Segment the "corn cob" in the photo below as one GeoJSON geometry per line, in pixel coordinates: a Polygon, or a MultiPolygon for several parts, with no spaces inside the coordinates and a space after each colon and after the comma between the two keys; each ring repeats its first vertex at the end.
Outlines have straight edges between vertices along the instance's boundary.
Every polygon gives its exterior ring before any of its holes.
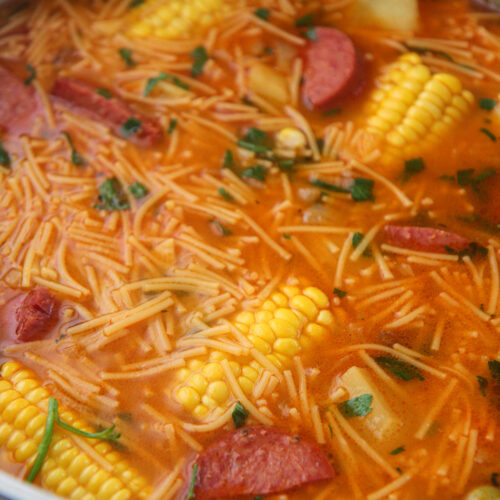
{"type": "Polygon", "coordinates": [[[379,136],[385,144],[383,149],[388,161],[403,157],[410,158],[420,154],[422,150],[438,143],[449,130],[462,120],[474,102],[473,94],[463,88],[459,79],[453,75],[445,73],[432,74],[429,68],[423,64],[419,55],[415,53],[407,53],[400,57],[379,80],[378,88],[372,93],[368,107],[368,111],[371,115],[367,122],[367,131],[379,136]]]}
{"type": "Polygon", "coordinates": [[[229,7],[227,0],[149,0],[136,9],[132,16],[134,20],[129,30],[130,35],[138,37],[154,36],[167,39],[188,38],[194,35],[198,35],[199,31],[214,25],[223,18],[229,7]]]}
{"type": "MultiPolygon", "coordinates": [[[[243,311],[236,315],[233,323],[246,337],[256,349],[266,356],[280,371],[290,366],[293,357],[311,348],[314,344],[326,340],[336,323],[327,297],[319,288],[309,287],[302,290],[295,286],[283,286],[280,291],[273,293],[269,299],[265,301],[257,312],[243,311]]],[[[226,354],[214,350],[206,360],[192,360],[178,374],[179,384],[174,391],[175,399],[196,418],[205,419],[213,409],[226,407],[231,394],[219,362],[230,357],[226,354]]],[[[257,361],[237,360],[231,359],[229,363],[234,375],[243,391],[250,397],[262,368],[257,361]]]]}
{"type": "MultiPolygon", "coordinates": [[[[65,498],[92,500],[126,500],[130,498],[147,498],[149,490],[146,480],[137,474],[118,453],[114,451],[108,442],[99,440],[86,440],[103,459],[110,464],[111,472],[105,470],[76,446],[69,436],[59,429],[55,429],[48,454],[40,471],[41,483],[43,487],[65,498]]],[[[50,392],[40,384],[33,372],[24,368],[19,362],[7,362],[2,365],[0,383],[0,446],[7,450],[14,461],[25,464],[29,470],[36,457],[38,447],[44,432],[50,392]]],[[[59,413],[62,420],[79,429],[89,432],[94,430],[72,412],[61,407],[59,413]]]]}

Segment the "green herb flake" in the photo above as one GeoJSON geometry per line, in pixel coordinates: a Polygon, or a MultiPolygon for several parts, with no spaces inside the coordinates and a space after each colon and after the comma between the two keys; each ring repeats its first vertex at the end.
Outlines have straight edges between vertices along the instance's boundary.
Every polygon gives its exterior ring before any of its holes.
{"type": "Polygon", "coordinates": [[[414,366],[399,360],[389,357],[383,356],[375,357],[375,361],[382,367],[391,373],[395,376],[405,381],[409,381],[415,379],[423,381],[424,379],[419,370],[414,366]]]}
{"type": "Polygon", "coordinates": [[[128,189],[134,198],[139,199],[140,199],[144,197],[149,193],[148,189],[142,184],[139,182],[135,182],[129,186],[128,189]]]}
{"type": "Polygon", "coordinates": [[[322,116],[327,117],[334,116],[339,114],[343,111],[341,110],[343,109],[337,108],[329,110],[328,110],[322,113],[322,116]]]}
{"type": "Polygon", "coordinates": [[[269,138],[266,132],[254,127],[250,127],[243,138],[243,139],[237,141],[238,146],[253,151],[253,152],[262,154],[267,153],[270,149],[269,138]]]}
{"type": "Polygon", "coordinates": [[[223,159],[223,168],[231,168],[235,166],[234,158],[233,155],[232,151],[228,149],[225,153],[223,159]]]}
{"type": "Polygon", "coordinates": [[[269,55],[273,55],[274,54],[274,50],[271,47],[267,46],[264,49],[264,53],[269,55]]]}
{"type": "Polygon", "coordinates": [[[244,169],[241,173],[241,177],[244,178],[251,178],[264,182],[266,181],[267,173],[267,172],[266,168],[260,165],[255,165],[244,169]]]}
{"type": "Polygon", "coordinates": [[[203,46],[197,46],[190,54],[194,61],[193,62],[191,70],[192,77],[199,77],[203,72],[204,67],[209,58],[208,54],[206,50],[203,46]]]}
{"type": "Polygon", "coordinates": [[[192,466],[192,471],[187,494],[185,498],[185,500],[192,500],[196,497],[194,492],[197,480],[197,477],[199,468],[198,463],[194,463],[193,468],[192,466]]]}
{"type": "Polygon", "coordinates": [[[371,405],[374,397],[370,394],[363,394],[359,396],[351,399],[350,399],[339,404],[338,407],[339,410],[345,418],[361,417],[369,414],[372,410],[371,405]]]}
{"type": "Polygon", "coordinates": [[[311,12],[295,20],[295,26],[299,28],[302,27],[306,27],[311,26],[314,20],[314,14],[311,12]]]}
{"type": "Polygon", "coordinates": [[[344,298],[347,294],[347,292],[343,290],[336,288],[334,288],[333,293],[339,297],[340,298],[344,298]]]}
{"type": "Polygon", "coordinates": [[[457,250],[449,246],[445,246],[445,250],[448,254],[453,255],[457,255],[461,259],[466,256],[473,258],[477,255],[484,258],[488,255],[488,248],[481,245],[475,242],[470,242],[467,249],[461,250],[457,250]]]}
{"type": "Polygon", "coordinates": [[[310,27],[304,32],[304,36],[310,40],[314,42],[318,41],[317,40],[317,36],[316,29],[315,27],[310,27]]]}
{"type": "Polygon", "coordinates": [[[104,88],[98,88],[94,91],[98,94],[107,99],[111,99],[113,96],[113,95],[108,89],[104,88]]]}
{"type": "Polygon", "coordinates": [[[24,81],[24,85],[28,86],[33,82],[37,75],[37,73],[33,66],[31,64],[27,63],[25,67],[29,74],[29,75],[24,81]]]}
{"type": "Polygon", "coordinates": [[[95,204],[93,208],[100,210],[124,210],[130,208],[130,206],[126,199],[126,197],[122,191],[121,186],[116,178],[114,177],[105,180],[99,187],[99,203],[95,204]]]}
{"type": "Polygon", "coordinates": [[[260,495],[258,495],[254,497],[253,496],[253,500],[263,500],[263,497],[260,495]]]}
{"type": "Polygon", "coordinates": [[[371,179],[359,178],[355,178],[354,182],[351,186],[350,190],[352,199],[357,202],[370,201],[374,201],[373,189],[374,185],[374,181],[371,179]]]}
{"type": "Polygon", "coordinates": [[[4,147],[2,142],[0,139],[0,165],[9,168],[11,167],[11,160],[10,155],[4,147]]]}
{"type": "Polygon", "coordinates": [[[72,163],[76,166],[84,166],[86,163],[85,159],[80,155],[79,154],[74,146],[71,136],[67,132],[63,132],[63,134],[66,138],[71,150],[71,159],[72,163]]]}
{"type": "Polygon", "coordinates": [[[284,235],[282,235],[284,239],[290,240],[291,239],[291,235],[284,233],[282,234],[284,235]]]}
{"type": "Polygon", "coordinates": [[[491,474],[490,479],[491,484],[495,487],[500,487],[500,483],[499,478],[500,474],[497,472],[495,472],[491,474]]]}
{"type": "Polygon", "coordinates": [[[212,223],[214,226],[217,235],[224,236],[228,236],[232,234],[233,233],[218,221],[213,219],[212,223]]]}
{"type": "Polygon", "coordinates": [[[331,425],[330,424],[326,424],[328,425],[329,432],[330,434],[330,438],[333,439],[333,430],[331,425]]]}
{"type": "Polygon", "coordinates": [[[232,418],[235,424],[236,428],[239,428],[245,425],[246,420],[249,415],[248,411],[244,408],[242,404],[238,401],[235,406],[232,413],[232,418]]]}
{"type": "Polygon", "coordinates": [[[52,439],[54,427],[57,418],[58,410],[58,402],[53,398],[49,398],[48,410],[44,433],[38,447],[36,459],[27,476],[26,481],[30,483],[33,483],[42,467],[45,458],[48,452],[52,439]]]}
{"type": "Polygon", "coordinates": [[[125,63],[128,68],[132,67],[136,65],[135,61],[133,59],[132,54],[132,50],[127,48],[121,48],[117,51],[125,63]]]}
{"type": "Polygon", "coordinates": [[[497,103],[494,99],[488,98],[480,98],[479,101],[479,105],[481,109],[489,111],[492,111],[495,107],[497,103]]]}
{"type": "Polygon", "coordinates": [[[135,8],[139,6],[144,4],[145,2],[145,0],[132,0],[129,4],[129,8],[135,8]]]}
{"type": "Polygon", "coordinates": [[[270,16],[270,10],[266,8],[257,8],[256,10],[255,8],[254,14],[261,19],[265,21],[268,21],[270,16]]]}
{"type": "Polygon", "coordinates": [[[488,361],[488,366],[490,373],[491,376],[495,381],[500,382],[500,362],[496,360],[490,360],[492,361],[488,361]]]}
{"type": "Polygon", "coordinates": [[[135,134],[141,129],[142,123],[141,121],[134,117],[130,117],[124,124],[123,123],[120,130],[123,137],[127,138],[132,135],[135,134]]]}
{"type": "Polygon", "coordinates": [[[147,80],[143,93],[144,97],[147,97],[154,88],[160,81],[165,81],[168,77],[167,73],[161,72],[155,77],[152,77],[147,80]]]}
{"type": "Polygon", "coordinates": [[[491,141],[496,142],[497,139],[495,135],[488,129],[483,127],[484,128],[480,128],[480,132],[481,132],[487,136],[491,141]]]}
{"type": "Polygon", "coordinates": [[[282,172],[290,173],[294,173],[295,160],[293,159],[286,159],[284,160],[279,160],[278,159],[277,164],[279,168],[282,172]]]}
{"type": "Polygon", "coordinates": [[[352,240],[352,244],[353,248],[357,248],[359,244],[360,244],[364,237],[363,233],[357,232],[353,234],[352,240]]]}
{"type": "Polygon", "coordinates": [[[409,181],[411,177],[424,170],[425,168],[424,160],[421,158],[408,159],[410,160],[405,161],[404,170],[402,176],[402,182],[405,183],[409,181]]]}
{"type": "Polygon", "coordinates": [[[310,181],[311,186],[312,185],[318,187],[325,190],[334,192],[343,193],[349,193],[350,191],[351,190],[329,183],[328,183],[320,179],[314,179],[310,181]]]}
{"type": "Polygon", "coordinates": [[[226,201],[230,202],[234,201],[234,200],[233,196],[223,187],[219,187],[221,188],[218,188],[218,192],[222,198],[224,198],[226,201]]]}
{"type": "Polygon", "coordinates": [[[439,177],[439,179],[445,181],[454,182],[456,180],[455,176],[444,174],[439,177]]]}
{"type": "Polygon", "coordinates": [[[477,378],[479,389],[483,397],[487,396],[486,395],[488,384],[488,380],[485,378],[481,376],[477,376],[477,378]]]}
{"type": "Polygon", "coordinates": [[[169,126],[167,132],[167,134],[171,135],[174,131],[178,123],[178,120],[174,118],[172,118],[171,120],[170,118],[169,126]]]}
{"type": "Polygon", "coordinates": [[[397,455],[405,451],[405,446],[401,446],[396,448],[391,451],[390,450],[390,455],[397,455]]]}

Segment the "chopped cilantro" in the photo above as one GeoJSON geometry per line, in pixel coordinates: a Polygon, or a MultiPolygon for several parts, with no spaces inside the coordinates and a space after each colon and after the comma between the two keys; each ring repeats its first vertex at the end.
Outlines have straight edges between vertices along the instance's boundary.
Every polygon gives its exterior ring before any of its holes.
{"type": "Polygon", "coordinates": [[[287,159],[285,160],[279,160],[278,159],[277,164],[281,171],[291,173],[293,173],[293,168],[295,164],[295,160],[293,159],[287,159]]]}
{"type": "Polygon", "coordinates": [[[214,227],[216,234],[222,236],[228,236],[232,234],[232,232],[224,226],[218,221],[213,219],[212,223],[214,227]]]}
{"type": "Polygon", "coordinates": [[[453,182],[456,180],[454,176],[445,174],[443,175],[442,175],[438,178],[441,180],[453,182]]]}
{"type": "Polygon", "coordinates": [[[228,149],[225,153],[224,155],[223,162],[223,168],[230,168],[235,166],[234,158],[233,155],[232,151],[228,149]]]}
{"type": "Polygon", "coordinates": [[[5,149],[1,140],[0,141],[0,165],[1,165],[5,167],[10,168],[11,164],[11,160],[10,155],[5,149]]]}
{"type": "Polygon", "coordinates": [[[290,240],[291,239],[291,235],[287,234],[288,233],[283,233],[283,235],[282,235],[284,239],[290,240]]]}
{"type": "Polygon", "coordinates": [[[167,132],[169,135],[173,133],[177,125],[178,121],[177,119],[173,118],[171,120],[170,118],[169,126],[167,132]]]}
{"type": "Polygon", "coordinates": [[[334,192],[343,193],[349,193],[350,191],[349,189],[345,188],[329,183],[326,182],[320,179],[314,179],[310,181],[310,185],[311,184],[322,189],[323,189],[334,192]]]}
{"type": "Polygon", "coordinates": [[[108,89],[104,88],[98,88],[94,91],[98,94],[107,99],[111,99],[113,96],[111,92],[108,89]]]}
{"type": "Polygon", "coordinates": [[[481,376],[477,376],[477,378],[479,389],[482,395],[482,396],[486,396],[486,393],[488,385],[488,380],[485,378],[481,376]]]}
{"type": "Polygon", "coordinates": [[[297,19],[296,18],[295,25],[297,27],[307,27],[312,25],[314,18],[314,14],[311,12],[297,19]]]}
{"type": "Polygon", "coordinates": [[[425,165],[422,158],[416,158],[405,161],[404,170],[402,176],[402,182],[405,183],[409,181],[411,177],[425,169],[425,165]]]}
{"type": "Polygon", "coordinates": [[[190,54],[194,61],[192,65],[191,72],[192,76],[195,77],[200,76],[203,72],[204,67],[209,58],[208,54],[206,50],[203,46],[197,46],[190,54]]]}
{"type": "Polygon", "coordinates": [[[100,210],[124,210],[130,208],[130,206],[126,199],[126,197],[122,190],[121,186],[117,179],[114,177],[105,180],[99,187],[99,203],[95,204],[93,208],[100,210]]]}
{"type": "Polygon", "coordinates": [[[28,86],[29,85],[31,84],[36,77],[37,75],[36,71],[32,65],[28,63],[26,65],[27,72],[28,70],[29,75],[24,81],[24,85],[28,86]]]}
{"type": "Polygon", "coordinates": [[[149,193],[148,189],[142,184],[139,182],[135,182],[129,186],[128,189],[134,198],[139,199],[140,199],[144,197],[149,193]]]}
{"type": "Polygon", "coordinates": [[[267,55],[271,55],[274,54],[274,50],[271,47],[267,46],[264,49],[264,53],[269,54],[267,55]]]}
{"type": "Polygon", "coordinates": [[[127,48],[121,48],[117,51],[125,63],[128,68],[132,67],[136,65],[136,64],[132,57],[132,50],[127,48]]]}
{"type": "Polygon", "coordinates": [[[126,138],[132,135],[137,133],[140,129],[142,125],[142,122],[136,118],[132,117],[131,116],[121,127],[121,132],[122,136],[126,138]]]}
{"type": "Polygon", "coordinates": [[[84,166],[86,163],[84,158],[80,155],[79,154],[74,146],[73,142],[69,133],[65,132],[63,132],[63,134],[66,138],[71,150],[71,159],[72,163],[76,166],[84,166]]]}
{"type": "Polygon", "coordinates": [[[490,373],[491,377],[497,382],[500,382],[500,362],[496,360],[490,360],[492,361],[488,361],[488,366],[490,373]]]}
{"type": "Polygon", "coordinates": [[[322,113],[324,117],[334,116],[341,113],[343,111],[339,108],[335,108],[335,109],[328,110],[322,113]]]}
{"type": "Polygon", "coordinates": [[[371,405],[374,397],[370,394],[363,394],[359,396],[351,399],[350,399],[339,404],[338,408],[345,418],[359,417],[364,416],[368,414],[372,411],[371,405]]]}
{"type": "Polygon", "coordinates": [[[243,170],[241,174],[241,177],[246,178],[253,178],[260,181],[265,182],[267,176],[267,172],[266,168],[260,165],[254,165],[243,170]]]}
{"type": "Polygon", "coordinates": [[[267,133],[261,130],[254,127],[250,127],[242,140],[238,140],[237,143],[240,147],[250,150],[256,153],[266,153],[270,150],[269,139],[267,133]]]}
{"type": "Polygon", "coordinates": [[[253,496],[253,500],[263,500],[263,497],[260,495],[258,495],[254,497],[253,496]]]}
{"type": "Polygon", "coordinates": [[[239,428],[245,425],[246,420],[249,415],[248,411],[244,408],[242,404],[238,401],[235,406],[232,413],[232,418],[235,424],[236,428],[239,428]]]}
{"type": "Polygon", "coordinates": [[[401,446],[396,448],[391,451],[390,450],[390,455],[396,455],[401,453],[405,451],[405,446],[401,446]]]}
{"type": "Polygon", "coordinates": [[[395,376],[405,381],[409,381],[415,379],[422,381],[425,380],[418,369],[412,365],[390,357],[383,356],[375,357],[375,361],[382,367],[390,372],[395,376]]]}
{"type": "Polygon", "coordinates": [[[218,192],[225,200],[230,202],[235,200],[234,199],[233,197],[224,187],[220,187],[219,189],[218,187],[218,192]]]}
{"type": "Polygon", "coordinates": [[[169,80],[175,85],[186,90],[190,89],[189,85],[185,83],[176,76],[170,75],[161,71],[156,77],[149,78],[146,83],[143,94],[146,98],[160,81],[164,81],[169,80]]]}
{"type": "Polygon", "coordinates": [[[461,259],[466,256],[473,257],[477,255],[481,257],[486,257],[488,253],[488,248],[481,245],[475,242],[470,242],[467,249],[461,250],[457,250],[449,246],[445,246],[445,250],[448,254],[453,255],[457,255],[461,259]]]}
{"type": "Polygon", "coordinates": [[[368,201],[373,201],[374,197],[372,192],[374,185],[374,181],[371,179],[359,178],[355,178],[354,182],[350,188],[351,194],[352,199],[357,202],[368,201]]]}
{"type": "Polygon", "coordinates": [[[304,32],[304,36],[310,40],[314,42],[318,41],[317,40],[317,36],[316,29],[315,27],[310,27],[304,32]]]}
{"type": "Polygon", "coordinates": [[[199,469],[198,463],[194,463],[192,470],[188,491],[185,500],[192,500],[196,497],[194,492],[197,480],[198,469],[199,469]]]}
{"type": "Polygon", "coordinates": [[[479,100],[479,104],[480,108],[485,110],[490,111],[494,109],[497,103],[494,99],[488,98],[480,98],[479,100]]]}
{"type": "MultiPolygon", "coordinates": [[[[355,232],[352,238],[352,244],[353,248],[357,248],[359,244],[360,244],[364,237],[364,234],[359,232],[355,232]]],[[[368,246],[364,251],[362,255],[365,257],[371,257],[372,255],[371,249],[368,246]]]]}
{"type": "Polygon", "coordinates": [[[145,0],[132,0],[129,4],[129,8],[134,8],[139,6],[143,4],[144,4],[145,0]]]}
{"type": "Polygon", "coordinates": [[[490,479],[492,485],[496,487],[500,487],[500,483],[498,479],[500,475],[498,472],[495,472],[491,474],[490,479]]]}
{"type": "Polygon", "coordinates": [[[258,17],[266,21],[269,19],[270,15],[270,10],[266,8],[257,8],[256,10],[255,8],[254,14],[258,17]]]}
{"type": "Polygon", "coordinates": [[[329,432],[330,434],[330,438],[333,439],[333,430],[330,424],[326,424],[328,425],[329,432]]]}
{"type": "Polygon", "coordinates": [[[347,292],[343,290],[336,288],[335,287],[333,293],[339,297],[340,298],[344,298],[347,294],[347,292]]]}
{"type": "Polygon", "coordinates": [[[497,139],[495,135],[488,129],[483,127],[484,128],[480,128],[480,132],[481,132],[487,136],[491,141],[496,142],[497,139]]]}

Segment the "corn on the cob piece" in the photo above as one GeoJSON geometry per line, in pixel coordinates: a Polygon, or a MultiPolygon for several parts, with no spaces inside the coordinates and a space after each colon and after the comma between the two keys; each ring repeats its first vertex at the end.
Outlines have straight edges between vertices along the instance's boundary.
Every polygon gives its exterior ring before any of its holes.
{"type": "MultiPolygon", "coordinates": [[[[113,450],[109,442],[98,440],[87,440],[88,444],[110,465],[111,472],[105,470],[89,456],[78,448],[67,434],[55,428],[48,454],[40,471],[41,483],[44,487],[65,498],[91,500],[126,500],[130,498],[147,498],[150,491],[146,480],[130,467],[120,454],[113,450]]],[[[38,446],[44,433],[50,392],[40,384],[33,372],[23,367],[20,363],[12,361],[2,364],[0,383],[0,446],[9,452],[14,461],[26,464],[28,470],[35,460],[38,446]]],[[[59,413],[62,420],[79,429],[89,432],[94,430],[72,412],[61,407],[59,413]]]]}
{"type": "Polygon", "coordinates": [[[129,35],[140,37],[154,36],[169,39],[188,38],[194,35],[198,35],[200,31],[214,25],[223,18],[224,14],[229,10],[230,4],[229,0],[149,0],[136,9],[133,15],[133,22],[129,30],[129,35]]]}
{"type": "MultiPolygon", "coordinates": [[[[284,286],[277,292],[273,293],[269,299],[265,301],[257,312],[248,311],[240,312],[234,319],[234,324],[261,353],[278,369],[284,369],[290,365],[293,357],[300,354],[315,344],[327,339],[335,325],[335,319],[331,311],[328,297],[316,287],[308,287],[303,290],[295,286],[284,286]]],[[[191,360],[187,367],[179,371],[178,376],[180,383],[174,390],[175,399],[194,416],[201,419],[206,417],[213,409],[226,407],[231,393],[219,361],[230,358],[227,354],[215,351],[209,355],[207,360],[191,360]]],[[[229,363],[234,375],[243,391],[250,396],[262,369],[261,365],[254,360],[231,359],[229,363]]]]}
{"type": "Polygon", "coordinates": [[[383,148],[387,160],[412,157],[419,154],[424,149],[439,143],[442,137],[454,126],[462,120],[474,101],[474,95],[463,87],[457,76],[445,73],[432,74],[429,68],[423,64],[419,55],[415,53],[408,53],[401,56],[380,79],[378,88],[372,93],[368,108],[371,115],[367,122],[367,130],[381,137],[385,144],[383,148]]]}

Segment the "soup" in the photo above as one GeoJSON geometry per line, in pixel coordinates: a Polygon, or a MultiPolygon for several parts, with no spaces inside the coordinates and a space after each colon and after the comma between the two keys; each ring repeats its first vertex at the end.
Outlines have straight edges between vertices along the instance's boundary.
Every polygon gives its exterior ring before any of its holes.
{"type": "Polygon", "coordinates": [[[67,498],[104,499],[332,499],[500,499],[499,409],[500,400],[499,237],[500,31],[498,2],[354,0],[202,0],[41,0],[0,6],[0,224],[1,294],[0,465],[4,471],[67,498]]]}

